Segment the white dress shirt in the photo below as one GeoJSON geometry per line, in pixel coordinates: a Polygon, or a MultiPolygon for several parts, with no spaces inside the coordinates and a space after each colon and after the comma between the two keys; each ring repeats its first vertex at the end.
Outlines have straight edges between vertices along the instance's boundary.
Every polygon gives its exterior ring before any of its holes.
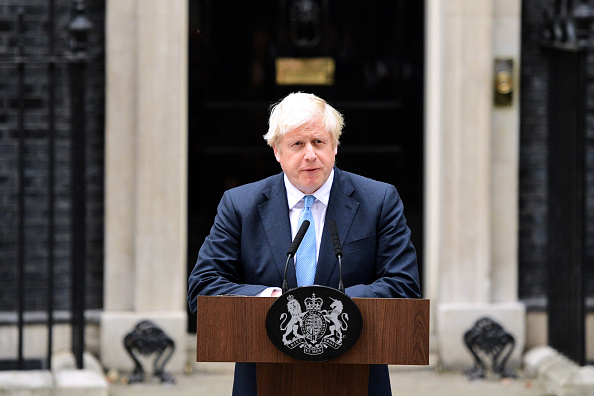
{"type": "MultiPolygon", "coordinates": [[[[316,257],[319,257],[320,246],[330,194],[334,173],[333,168],[327,180],[318,190],[316,190],[312,195],[316,198],[311,209],[314,220],[316,233],[316,257]]],[[[285,173],[284,180],[286,189],[292,238],[293,240],[300,226],[299,221],[300,215],[304,207],[304,199],[305,194],[292,185],[285,173]]],[[[280,288],[270,287],[261,292],[257,296],[269,297],[276,290],[280,291],[280,288]]]]}
{"type": "MultiPolygon", "coordinates": [[[[326,182],[317,190],[312,195],[316,198],[311,209],[314,220],[316,233],[316,253],[318,258],[319,253],[326,212],[328,204],[334,174],[334,170],[332,170],[326,182]]],[[[304,207],[304,199],[305,194],[292,185],[285,173],[284,178],[287,193],[287,197],[291,227],[292,237],[293,240],[300,226],[299,221],[301,213],[304,207]]]]}

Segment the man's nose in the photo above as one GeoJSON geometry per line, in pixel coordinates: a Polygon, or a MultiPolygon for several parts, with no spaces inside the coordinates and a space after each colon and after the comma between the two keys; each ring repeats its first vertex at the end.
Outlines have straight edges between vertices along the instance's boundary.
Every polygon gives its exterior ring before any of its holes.
{"type": "Polygon", "coordinates": [[[305,158],[308,160],[315,160],[317,156],[315,149],[314,149],[313,145],[309,144],[307,144],[305,150],[305,158]]]}

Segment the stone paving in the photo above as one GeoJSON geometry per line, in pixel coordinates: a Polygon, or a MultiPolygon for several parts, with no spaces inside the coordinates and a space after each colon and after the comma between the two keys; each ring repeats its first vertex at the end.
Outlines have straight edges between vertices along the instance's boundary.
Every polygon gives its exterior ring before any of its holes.
{"type": "MultiPolygon", "coordinates": [[[[390,372],[393,395],[466,396],[546,396],[552,395],[539,380],[523,378],[521,372],[518,379],[505,379],[489,378],[482,380],[469,381],[461,372],[447,371],[439,371],[432,367],[395,367],[390,367],[390,372]]],[[[151,379],[143,384],[127,385],[120,380],[114,381],[109,388],[109,396],[155,396],[159,395],[178,396],[194,395],[227,396],[231,395],[232,383],[232,369],[224,368],[219,370],[197,371],[190,374],[183,374],[176,377],[177,383],[173,385],[162,385],[151,379]]]]}

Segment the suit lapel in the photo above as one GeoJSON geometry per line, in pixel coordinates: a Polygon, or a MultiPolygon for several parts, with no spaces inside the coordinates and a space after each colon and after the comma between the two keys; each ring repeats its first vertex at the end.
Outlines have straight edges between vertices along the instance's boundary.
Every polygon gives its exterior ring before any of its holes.
{"type": "MultiPolygon", "coordinates": [[[[282,173],[272,179],[270,184],[263,190],[263,194],[269,199],[258,206],[258,208],[267,240],[271,248],[275,265],[279,273],[281,280],[283,279],[288,247],[291,243],[291,229],[288,210],[288,204],[286,192],[283,179],[282,173]]],[[[287,274],[288,287],[293,288],[297,286],[294,264],[289,263],[287,274]]],[[[254,247],[256,250],[260,247],[254,247]]]]}
{"type": "Polygon", "coordinates": [[[354,192],[354,187],[341,171],[335,168],[335,173],[330,195],[320,247],[315,280],[315,284],[337,287],[338,283],[335,285],[328,284],[334,272],[338,270],[338,261],[334,254],[328,222],[333,219],[336,223],[341,243],[343,245],[347,236],[360,203],[349,196],[354,192]]]}

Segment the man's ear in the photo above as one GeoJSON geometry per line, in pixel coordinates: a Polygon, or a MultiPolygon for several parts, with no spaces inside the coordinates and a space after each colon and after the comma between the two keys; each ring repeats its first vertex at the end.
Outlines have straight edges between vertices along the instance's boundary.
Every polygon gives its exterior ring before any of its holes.
{"type": "Polygon", "coordinates": [[[278,162],[280,163],[280,159],[278,149],[277,151],[276,145],[273,145],[274,154],[277,161],[278,162]]]}

